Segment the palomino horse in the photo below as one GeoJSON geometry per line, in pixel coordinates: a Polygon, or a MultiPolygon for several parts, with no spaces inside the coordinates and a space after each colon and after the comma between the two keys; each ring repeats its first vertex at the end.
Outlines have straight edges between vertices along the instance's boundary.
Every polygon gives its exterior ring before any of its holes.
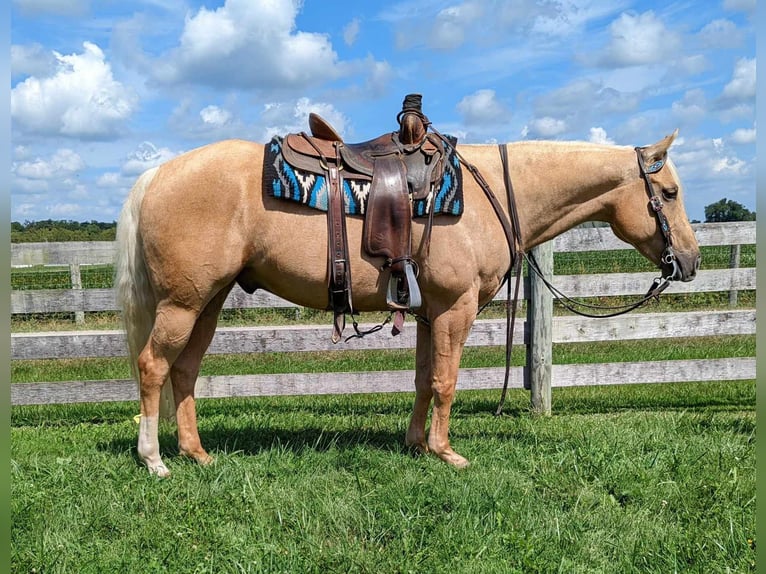
{"type": "MultiPolygon", "coordinates": [[[[127,199],[118,224],[117,289],[123,312],[132,362],[140,387],[140,422],[137,453],[150,472],[163,477],[170,474],[159,452],[158,431],[161,390],[168,377],[172,384],[180,453],[204,464],[213,460],[202,447],[197,427],[194,394],[201,359],[213,337],[222,304],[236,283],[249,292],[262,288],[303,307],[328,309],[327,221],[325,213],[269,196],[263,189],[264,144],[233,140],[219,142],[185,153],[141,175],[127,199]]],[[[514,186],[520,230],[517,246],[526,251],[585,221],[608,221],[616,235],[663,269],[663,275],[687,282],[694,277],[700,263],[699,247],[685,212],[681,182],[667,152],[676,134],[638,150],[628,147],[578,142],[530,141],[508,144],[508,169],[514,186]],[[670,233],[675,257],[666,259],[670,233]],[[648,202],[647,188],[657,193],[654,202],[648,202]],[[663,203],[662,218],[653,210],[663,203]],[[669,230],[662,232],[662,219],[669,230]]],[[[506,234],[484,191],[467,172],[463,177],[464,211],[460,217],[435,216],[427,257],[422,243],[424,223],[416,219],[412,226],[413,256],[420,270],[418,279],[423,301],[417,328],[415,398],[405,444],[421,452],[431,452],[457,468],[469,463],[449,445],[448,428],[463,347],[479,308],[492,299],[501,286],[512,262],[506,234]],[[431,402],[433,406],[427,439],[425,426],[431,402]]],[[[347,217],[355,311],[386,311],[387,272],[379,271],[384,259],[367,256],[360,246],[363,222],[360,217],[347,217]]],[[[481,173],[507,214],[509,201],[504,193],[504,171],[497,145],[459,145],[458,153],[481,173]]]]}

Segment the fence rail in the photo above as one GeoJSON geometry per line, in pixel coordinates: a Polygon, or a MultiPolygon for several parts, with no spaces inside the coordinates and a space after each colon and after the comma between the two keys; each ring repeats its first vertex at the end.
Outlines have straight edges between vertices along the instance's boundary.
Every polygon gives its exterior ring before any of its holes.
{"type": "MultiPolygon", "coordinates": [[[[570,316],[533,318],[531,307],[525,321],[518,321],[513,339],[530,347],[541,324],[551,332],[551,344],[654,338],[755,334],[755,310],[698,311],[669,313],[635,313],[610,319],[586,319],[570,316]]],[[[74,289],[12,291],[11,310],[12,314],[74,312],[78,321],[85,312],[117,310],[112,289],[82,289],[78,280],[80,265],[111,265],[115,254],[112,242],[12,244],[12,266],[46,265],[69,266],[74,289]]],[[[688,360],[578,365],[542,365],[546,370],[537,407],[544,412],[550,411],[550,386],[755,379],[755,360],[748,357],[700,361],[688,360]]],[[[366,373],[294,373],[287,375],[251,375],[201,377],[198,383],[199,397],[411,391],[414,374],[409,370],[366,373]]],[[[402,334],[393,338],[385,331],[340,346],[330,343],[330,326],[246,327],[218,328],[208,353],[285,352],[415,348],[415,326],[407,323],[402,334]]],[[[756,289],[755,268],[739,268],[739,245],[755,244],[755,222],[720,224],[698,224],[694,226],[700,246],[732,245],[731,269],[702,270],[693,282],[673,284],[665,293],[689,293],[721,291],[732,293],[756,289]]],[[[11,359],[16,360],[124,356],[125,338],[121,331],[76,331],[11,334],[11,359]]],[[[129,400],[137,398],[135,384],[131,380],[12,384],[11,389],[12,404],[32,404],[129,400]]],[[[556,275],[553,280],[562,291],[574,297],[642,295],[657,273],[603,273],[582,275],[556,275]]],[[[551,242],[555,252],[620,250],[631,248],[614,236],[608,228],[573,229],[551,242]]],[[[500,320],[477,320],[467,342],[469,346],[502,346],[505,341],[505,322],[500,320]]],[[[292,303],[262,291],[251,296],[235,288],[224,306],[228,308],[296,307],[292,303]]],[[[503,369],[461,369],[458,388],[498,389],[503,369]]],[[[528,366],[512,369],[510,387],[530,388],[541,367],[528,359],[528,366]]],[[[532,276],[523,285],[523,297],[528,300],[536,288],[532,276]]],[[[499,293],[495,299],[504,300],[504,293],[499,293]]]]}

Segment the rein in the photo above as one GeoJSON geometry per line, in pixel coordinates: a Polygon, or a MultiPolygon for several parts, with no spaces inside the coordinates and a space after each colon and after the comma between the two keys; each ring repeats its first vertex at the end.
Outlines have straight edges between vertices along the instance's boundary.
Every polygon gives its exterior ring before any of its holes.
{"type": "Polygon", "coordinates": [[[665,159],[658,160],[647,168],[642,154],[643,147],[635,147],[640,174],[644,181],[652,210],[656,217],[666,245],[661,258],[662,263],[672,266],[672,273],[655,278],[650,288],[642,298],[632,303],[611,306],[589,304],[571,299],[560,291],[545,278],[532,254],[524,254],[530,270],[537,275],[559,303],[570,311],[578,315],[590,318],[608,318],[623,315],[640,307],[652,299],[658,300],[661,293],[669,286],[670,282],[680,277],[680,269],[672,245],[672,236],[669,223],[663,212],[664,206],[648,175],[659,172],[665,165],[665,159]],[[577,306],[581,308],[608,311],[608,313],[591,313],[579,310],[577,306]]]}
{"type": "MultiPolygon", "coordinates": [[[[645,295],[637,301],[629,304],[616,306],[599,306],[576,301],[566,296],[544,277],[533,255],[525,253],[520,244],[520,226],[507,157],[507,144],[500,144],[498,148],[500,153],[511,221],[510,223],[489,186],[476,167],[468,162],[456,151],[457,157],[471,173],[489,200],[504,230],[511,254],[511,264],[503,280],[507,282],[506,315],[506,360],[504,380],[501,397],[494,416],[501,416],[506,396],[509,381],[513,334],[517,310],[522,267],[522,259],[527,261],[528,268],[538,276],[553,295],[565,308],[579,315],[591,318],[608,318],[628,313],[642,306],[653,298],[658,300],[661,293],[669,286],[670,282],[680,277],[681,272],[673,249],[670,225],[663,211],[663,204],[648,175],[659,172],[665,165],[665,158],[661,159],[646,167],[642,153],[644,148],[635,147],[640,175],[644,182],[653,212],[656,217],[666,245],[661,258],[661,262],[672,267],[672,272],[654,279],[653,283],[645,295]],[[607,314],[597,314],[580,311],[575,305],[586,308],[608,310],[607,314]],[[510,283],[515,269],[516,285],[512,298],[510,283]]],[[[431,126],[432,130],[440,137],[444,137],[431,126]]]]}
{"type": "MultiPolygon", "coordinates": [[[[503,387],[500,402],[496,411],[495,416],[502,414],[502,409],[505,401],[510,375],[513,341],[518,304],[520,286],[522,279],[522,262],[527,256],[522,247],[520,239],[521,235],[517,207],[508,164],[507,149],[507,144],[498,144],[503,169],[504,185],[506,191],[510,221],[489,185],[475,166],[469,162],[455,149],[456,156],[472,175],[485,194],[493,208],[503,229],[510,252],[510,265],[502,280],[507,285],[506,308],[506,340],[505,369],[503,387]],[[514,274],[516,278],[515,287],[511,297],[511,279],[514,274]]],[[[443,135],[430,125],[435,134],[444,140],[443,135]]]]}

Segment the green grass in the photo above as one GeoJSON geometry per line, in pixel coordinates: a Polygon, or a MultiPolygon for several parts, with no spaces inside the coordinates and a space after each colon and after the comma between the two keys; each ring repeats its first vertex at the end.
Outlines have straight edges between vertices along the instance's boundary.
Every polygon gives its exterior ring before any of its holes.
{"type": "Polygon", "coordinates": [[[178,457],[172,425],[162,425],[160,443],[173,476],[168,480],[153,479],[135,460],[137,405],[124,403],[13,408],[12,419],[12,572],[233,572],[452,572],[501,573],[596,572],[601,573],[754,572],[755,507],[755,387],[754,383],[713,383],[554,390],[554,417],[540,418],[527,413],[528,393],[510,391],[505,417],[492,417],[497,393],[482,391],[460,392],[452,416],[451,441],[473,464],[459,472],[431,457],[413,458],[402,445],[412,394],[199,400],[199,423],[202,440],[217,461],[205,469],[178,457]]]}

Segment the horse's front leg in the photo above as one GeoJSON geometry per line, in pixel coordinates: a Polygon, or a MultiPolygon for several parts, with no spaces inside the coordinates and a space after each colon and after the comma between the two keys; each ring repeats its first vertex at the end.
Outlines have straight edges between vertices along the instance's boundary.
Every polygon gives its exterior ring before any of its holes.
{"type": "Polygon", "coordinates": [[[468,467],[468,460],[454,451],[449,444],[449,422],[452,403],[454,398],[459,368],[463,348],[477,313],[477,304],[475,296],[467,292],[449,309],[433,317],[431,321],[431,389],[433,396],[433,407],[427,447],[443,460],[458,468],[468,467]]]}

